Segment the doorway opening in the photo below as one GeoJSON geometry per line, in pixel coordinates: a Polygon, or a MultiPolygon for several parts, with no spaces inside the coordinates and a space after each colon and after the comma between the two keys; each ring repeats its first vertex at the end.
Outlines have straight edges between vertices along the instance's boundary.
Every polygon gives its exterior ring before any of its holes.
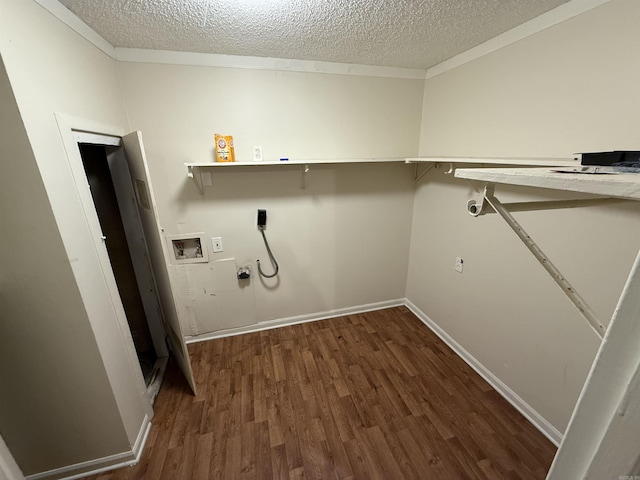
{"type": "Polygon", "coordinates": [[[153,280],[140,219],[134,214],[135,210],[122,204],[127,202],[134,203],[133,188],[122,148],[105,145],[88,143],[78,143],[84,169],[88,182],[109,258],[144,379],[152,402],[159,389],[168,356],[162,325],[158,320],[160,309],[153,285],[153,280]],[[154,339],[154,330],[158,338],[154,339]]]}

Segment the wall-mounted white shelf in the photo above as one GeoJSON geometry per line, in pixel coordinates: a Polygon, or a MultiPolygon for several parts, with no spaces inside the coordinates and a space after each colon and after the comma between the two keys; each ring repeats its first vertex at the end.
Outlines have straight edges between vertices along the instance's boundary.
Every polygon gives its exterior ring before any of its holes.
{"type": "Polygon", "coordinates": [[[583,173],[566,173],[556,172],[549,168],[465,168],[456,170],[455,177],[492,183],[508,184],[585,193],[636,200],[640,200],[640,174],[630,173],[595,174],[583,173]]]}
{"type": "Polygon", "coordinates": [[[195,181],[201,195],[204,195],[204,186],[213,186],[213,181],[211,173],[213,169],[230,168],[240,169],[245,168],[268,167],[285,168],[293,166],[302,167],[303,183],[303,188],[306,184],[306,175],[309,171],[312,165],[333,164],[353,164],[376,163],[405,163],[406,158],[365,158],[363,159],[335,159],[313,160],[296,160],[251,162],[247,161],[243,162],[216,162],[184,163],[188,171],[187,176],[195,181]]]}
{"type": "Polygon", "coordinates": [[[569,158],[531,158],[485,157],[423,157],[407,158],[406,163],[450,163],[455,164],[459,163],[478,164],[507,165],[534,166],[566,166],[579,164],[581,156],[577,155],[569,158]]]}
{"type": "Polygon", "coordinates": [[[454,165],[461,164],[507,165],[532,166],[574,166],[579,164],[580,160],[580,154],[570,158],[547,158],[483,157],[423,157],[407,158],[405,162],[415,164],[414,182],[418,181],[430,170],[437,165],[442,164],[449,164],[449,169],[443,173],[450,174],[454,172],[454,165]],[[420,163],[428,165],[420,173],[419,168],[420,163]]]}
{"type": "Polygon", "coordinates": [[[361,163],[378,163],[405,162],[405,158],[366,158],[362,159],[321,159],[274,161],[260,161],[256,162],[250,161],[228,162],[212,162],[190,163],[184,163],[188,167],[205,167],[224,168],[274,166],[300,165],[321,164],[361,163]]]}

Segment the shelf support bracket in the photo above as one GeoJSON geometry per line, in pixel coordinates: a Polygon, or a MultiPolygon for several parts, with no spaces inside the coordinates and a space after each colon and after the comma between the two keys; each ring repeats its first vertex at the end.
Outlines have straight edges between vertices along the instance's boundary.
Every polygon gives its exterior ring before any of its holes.
{"type": "Polygon", "coordinates": [[[494,190],[494,186],[491,184],[486,184],[482,193],[480,193],[476,190],[477,194],[475,199],[470,199],[467,203],[467,210],[470,215],[476,217],[483,214],[487,213],[487,204],[486,197],[489,195],[493,195],[494,190]]]}
{"type": "Polygon", "coordinates": [[[187,177],[193,179],[197,186],[200,195],[204,196],[204,191],[201,171],[200,167],[188,166],[188,170],[187,177]]]}
{"type": "Polygon", "coordinates": [[[455,169],[453,163],[451,162],[449,162],[449,167],[447,171],[443,172],[446,175],[454,174],[455,173],[455,169]]]}
{"type": "Polygon", "coordinates": [[[420,161],[415,163],[414,174],[414,183],[417,182],[436,165],[435,162],[428,163],[424,170],[421,172],[419,172],[420,161]]]}
{"type": "Polygon", "coordinates": [[[303,190],[307,188],[307,175],[310,170],[309,164],[306,164],[302,166],[301,173],[301,187],[303,190]]]}
{"type": "MultiPolygon", "coordinates": [[[[584,207],[600,205],[607,205],[629,201],[622,198],[601,197],[603,198],[557,200],[545,201],[517,202],[501,205],[511,213],[527,211],[535,211],[557,209],[564,209],[584,207]]],[[[476,217],[481,215],[498,213],[490,207],[485,199],[486,195],[493,195],[493,191],[489,184],[485,189],[484,193],[478,193],[476,198],[470,199],[467,203],[467,210],[470,215],[476,217]]]]}
{"type": "Polygon", "coordinates": [[[480,214],[487,204],[501,217],[514,232],[561,289],[599,337],[601,340],[605,332],[605,328],[590,307],[558,269],[544,253],[527,232],[522,227],[505,207],[494,195],[494,184],[487,184],[484,189],[482,201],[472,200],[468,201],[468,210],[471,215],[476,216],[480,214]],[[478,213],[474,215],[469,205],[472,205],[478,213]]]}

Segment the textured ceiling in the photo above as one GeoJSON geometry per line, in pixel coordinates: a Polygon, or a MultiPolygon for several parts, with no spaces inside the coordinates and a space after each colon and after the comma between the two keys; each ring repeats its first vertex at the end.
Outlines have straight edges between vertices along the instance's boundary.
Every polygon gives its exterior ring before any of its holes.
{"type": "Polygon", "coordinates": [[[114,46],[121,47],[252,56],[413,68],[428,68],[486,41],[563,3],[568,0],[267,0],[59,0],[68,8],[114,46]]]}

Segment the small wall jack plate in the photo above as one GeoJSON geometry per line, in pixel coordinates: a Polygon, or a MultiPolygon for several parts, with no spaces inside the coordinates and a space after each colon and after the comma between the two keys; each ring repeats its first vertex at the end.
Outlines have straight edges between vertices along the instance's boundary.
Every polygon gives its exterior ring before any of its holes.
{"type": "Polygon", "coordinates": [[[251,148],[253,148],[253,161],[258,162],[264,161],[263,160],[263,155],[262,146],[258,145],[255,145],[251,148]]]}

